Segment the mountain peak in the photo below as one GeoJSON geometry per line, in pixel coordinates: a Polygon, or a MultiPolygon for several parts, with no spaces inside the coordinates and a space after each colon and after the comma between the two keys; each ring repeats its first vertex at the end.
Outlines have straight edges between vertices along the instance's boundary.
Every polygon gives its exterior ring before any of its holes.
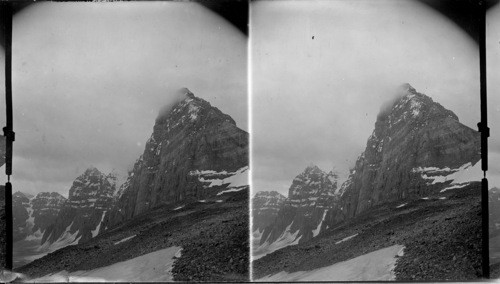
{"type": "Polygon", "coordinates": [[[315,172],[323,172],[318,166],[312,163],[310,163],[306,168],[304,171],[304,173],[315,172]]]}
{"type": "Polygon", "coordinates": [[[91,175],[95,175],[102,174],[101,171],[100,171],[94,166],[92,165],[88,168],[87,168],[83,175],[87,176],[91,175]]]}
{"type": "Polygon", "coordinates": [[[195,98],[195,95],[187,88],[185,87],[181,89],[181,92],[188,98],[195,98]]]}

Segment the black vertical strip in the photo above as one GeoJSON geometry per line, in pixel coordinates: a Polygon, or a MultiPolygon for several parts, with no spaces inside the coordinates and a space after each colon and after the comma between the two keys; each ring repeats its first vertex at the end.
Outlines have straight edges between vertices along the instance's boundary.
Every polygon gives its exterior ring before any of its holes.
{"type": "Polygon", "coordinates": [[[487,126],[487,103],[486,54],[486,3],[483,1],[479,1],[477,16],[479,24],[478,26],[479,32],[480,73],[480,94],[481,116],[481,121],[478,125],[479,130],[481,133],[481,167],[484,174],[482,181],[481,194],[482,216],[482,269],[484,278],[489,279],[490,275],[489,266],[489,219],[488,196],[488,182],[486,178],[486,172],[488,169],[488,161],[487,157],[488,151],[488,146],[487,141],[489,134],[489,130],[487,126]]]}
{"type": "Polygon", "coordinates": [[[12,73],[11,69],[12,61],[12,11],[11,2],[4,6],[5,10],[4,16],[5,32],[5,84],[6,116],[6,126],[4,129],[4,134],[6,137],[6,173],[9,177],[12,173],[12,156],[14,136],[13,127],[12,93],[12,73]]]}
{"type": "Polygon", "coordinates": [[[13,224],[12,201],[12,186],[10,182],[7,182],[5,188],[5,205],[6,227],[6,249],[5,258],[6,256],[5,264],[5,268],[12,271],[13,265],[13,224]]]}
{"type": "Polygon", "coordinates": [[[481,201],[482,209],[482,265],[483,277],[487,279],[491,278],[490,277],[489,256],[489,223],[488,200],[488,180],[485,178],[482,179],[481,195],[482,203],[481,201]]]}
{"type": "Polygon", "coordinates": [[[11,3],[5,3],[1,6],[4,10],[2,14],[5,37],[5,88],[6,110],[6,126],[3,130],[6,137],[6,152],[5,157],[6,169],[6,173],[8,177],[8,182],[6,183],[5,192],[6,238],[6,262],[5,268],[12,270],[13,264],[13,226],[12,203],[12,186],[10,182],[10,176],[12,173],[12,154],[14,137],[13,126],[12,93],[12,78],[11,74],[12,50],[12,8],[11,3]]]}

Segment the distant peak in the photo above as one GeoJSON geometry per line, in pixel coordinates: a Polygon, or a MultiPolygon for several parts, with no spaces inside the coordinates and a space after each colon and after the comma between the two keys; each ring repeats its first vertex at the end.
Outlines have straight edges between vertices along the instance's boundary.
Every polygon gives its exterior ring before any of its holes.
{"type": "Polygon", "coordinates": [[[84,173],[84,175],[89,175],[102,174],[96,167],[91,165],[84,173]]]}
{"type": "Polygon", "coordinates": [[[305,171],[320,170],[318,166],[312,163],[308,163],[310,164],[306,167],[305,171]]]}
{"type": "Polygon", "coordinates": [[[312,163],[310,163],[305,169],[302,173],[302,175],[319,175],[317,174],[323,175],[327,173],[321,169],[316,165],[312,163]]]}

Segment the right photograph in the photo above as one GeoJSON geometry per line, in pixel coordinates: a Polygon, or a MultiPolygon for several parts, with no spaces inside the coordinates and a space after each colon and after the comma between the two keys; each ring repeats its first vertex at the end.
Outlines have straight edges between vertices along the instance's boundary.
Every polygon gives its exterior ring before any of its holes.
{"type": "Polygon", "coordinates": [[[480,119],[480,68],[477,35],[423,1],[338,1],[256,1],[250,3],[250,52],[252,123],[251,273],[253,281],[441,281],[446,280],[461,281],[482,279],[482,275],[481,138],[476,126],[480,119]]]}

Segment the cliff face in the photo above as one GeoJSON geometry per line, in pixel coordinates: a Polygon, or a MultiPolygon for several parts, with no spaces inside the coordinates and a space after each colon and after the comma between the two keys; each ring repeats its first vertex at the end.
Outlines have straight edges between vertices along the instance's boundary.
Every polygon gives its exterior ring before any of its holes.
{"type": "Polygon", "coordinates": [[[69,197],[60,210],[54,222],[45,230],[41,243],[45,246],[50,246],[57,242],[57,246],[63,246],[68,244],[82,242],[90,239],[99,233],[102,221],[105,215],[113,206],[114,196],[116,189],[116,178],[111,175],[106,175],[102,173],[97,169],[92,167],[86,170],[81,176],[77,177],[69,191],[69,197]]]}
{"type": "Polygon", "coordinates": [[[348,217],[352,217],[380,203],[413,196],[421,196],[442,189],[450,184],[452,180],[438,182],[438,176],[446,176],[457,171],[467,163],[476,164],[480,158],[480,137],[479,133],[460,123],[458,117],[451,111],[446,109],[426,95],[419,93],[408,84],[404,84],[400,90],[400,95],[389,110],[380,113],[375,124],[375,128],[368,140],[365,151],[360,155],[351,174],[341,190],[342,194],[342,206],[344,214],[348,217]]]}
{"type": "Polygon", "coordinates": [[[237,190],[248,186],[247,176],[248,164],[248,133],[238,128],[232,118],[202,99],[194,96],[189,90],[185,89],[185,95],[169,109],[163,110],[156,120],[152,134],[146,144],[144,152],[136,162],[126,181],[120,190],[121,194],[115,209],[105,221],[107,225],[111,226],[133,217],[161,204],[169,204],[195,201],[219,194],[225,190],[237,190]]]}
{"type": "Polygon", "coordinates": [[[280,243],[280,247],[300,242],[304,242],[319,234],[325,227],[324,222],[327,212],[335,208],[337,204],[337,198],[335,194],[337,187],[337,175],[332,172],[327,173],[318,168],[317,166],[311,165],[294,179],[289,190],[288,198],[283,203],[272,224],[266,227],[261,237],[260,244],[264,246],[274,243],[280,243]]]}

